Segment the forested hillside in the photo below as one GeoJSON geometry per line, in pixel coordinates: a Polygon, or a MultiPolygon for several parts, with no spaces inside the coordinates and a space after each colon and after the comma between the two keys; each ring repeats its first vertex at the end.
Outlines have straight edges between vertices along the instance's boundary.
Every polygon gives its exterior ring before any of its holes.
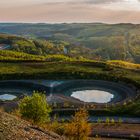
{"type": "Polygon", "coordinates": [[[19,51],[27,53],[40,55],[57,54],[62,54],[67,55],[71,57],[81,57],[99,60],[123,60],[138,63],[140,63],[140,25],[128,24],[115,24],[113,25],[97,23],[83,24],[78,23],[68,24],[13,24],[0,23],[0,33],[2,33],[18,35],[20,37],[8,37],[8,41],[6,40],[3,42],[0,35],[0,43],[10,43],[12,47],[10,48],[15,51],[19,51]]]}

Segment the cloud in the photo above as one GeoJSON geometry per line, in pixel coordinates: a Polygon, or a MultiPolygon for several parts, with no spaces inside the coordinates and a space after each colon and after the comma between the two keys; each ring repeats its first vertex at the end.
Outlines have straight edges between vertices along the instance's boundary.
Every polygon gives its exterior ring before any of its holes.
{"type": "Polygon", "coordinates": [[[110,4],[111,3],[122,2],[126,0],[77,0],[79,1],[71,0],[57,0],[51,1],[49,0],[44,2],[47,4],[56,4],[54,3],[59,4],[57,3],[61,4],[60,3],[75,4],[110,4]]]}
{"type": "Polygon", "coordinates": [[[123,0],[77,0],[79,1],[73,0],[9,0],[11,1],[7,0],[0,0],[0,7],[13,6],[28,5],[38,4],[47,3],[53,3],[51,4],[59,3],[65,3],[69,4],[70,3],[77,3],[81,4],[79,3],[95,4],[99,4],[112,3],[121,1],[125,1],[123,0]]]}
{"type": "Polygon", "coordinates": [[[140,11],[125,11],[121,10],[117,11],[117,10],[108,9],[100,7],[100,5],[89,6],[82,4],[77,4],[75,5],[71,4],[59,3],[59,4],[52,5],[54,4],[44,4],[28,6],[24,6],[16,8],[8,8],[0,9],[0,21],[11,22],[11,21],[16,22],[48,22],[52,23],[57,22],[57,23],[62,22],[99,22],[114,23],[127,22],[136,23],[140,23],[140,11]]]}
{"type": "MultiPolygon", "coordinates": [[[[30,4],[29,5],[25,5],[25,3],[21,5],[15,6],[13,3],[13,6],[5,7],[0,3],[0,21],[7,22],[52,22],[50,23],[59,22],[101,22],[114,23],[127,22],[136,23],[140,23],[140,5],[139,5],[135,3],[131,4],[127,1],[131,0],[77,0],[79,1],[71,0],[60,0],[54,0],[52,3],[52,0],[34,0],[34,1],[38,2],[40,3],[31,3],[32,0],[29,0],[30,4]],[[126,1],[129,4],[125,4],[126,1]],[[120,2],[119,4],[116,2],[120,2]]],[[[130,2],[135,2],[138,0],[133,0],[130,2]]],[[[18,0],[10,0],[13,1],[20,1],[18,0]]],[[[25,2],[29,1],[27,0],[23,1],[25,2]]],[[[6,3],[7,0],[5,0],[6,3]]]]}
{"type": "Polygon", "coordinates": [[[105,4],[110,3],[123,2],[125,0],[88,0],[83,2],[85,2],[85,3],[98,4],[105,4]]]}

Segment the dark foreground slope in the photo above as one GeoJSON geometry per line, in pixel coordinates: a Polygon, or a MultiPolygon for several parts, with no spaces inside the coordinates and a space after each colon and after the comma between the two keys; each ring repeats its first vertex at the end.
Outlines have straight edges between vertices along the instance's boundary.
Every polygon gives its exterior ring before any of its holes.
{"type": "Polygon", "coordinates": [[[0,112],[0,140],[32,140],[30,139],[39,140],[62,140],[62,138],[56,134],[52,132],[46,131],[41,130],[34,127],[27,122],[16,117],[8,114],[1,111],[0,112]]]}

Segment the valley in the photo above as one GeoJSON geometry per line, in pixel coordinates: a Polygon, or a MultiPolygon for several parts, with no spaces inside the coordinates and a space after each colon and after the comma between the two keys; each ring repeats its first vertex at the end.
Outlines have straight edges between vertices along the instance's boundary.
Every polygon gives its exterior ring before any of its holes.
{"type": "MultiPolygon", "coordinates": [[[[67,124],[71,125],[73,118],[72,116],[82,108],[86,110],[89,116],[86,116],[87,124],[91,126],[90,138],[97,137],[101,138],[138,139],[140,138],[139,127],[140,129],[140,42],[139,25],[131,24],[103,24],[99,23],[81,24],[29,24],[7,23],[0,23],[0,113],[1,115],[18,122],[19,121],[15,116],[27,120],[18,114],[19,109],[23,100],[31,98],[35,95],[40,99],[38,94],[45,96],[45,101],[51,109],[50,116],[50,123],[45,123],[43,125],[38,125],[36,129],[31,129],[31,136],[33,131],[41,136],[41,133],[37,131],[39,129],[45,136],[49,129],[57,133],[62,136],[55,135],[59,139],[66,139],[64,131],[67,124]],[[7,114],[5,112],[12,114],[14,114],[14,117],[7,114]],[[56,115],[57,120],[54,120],[56,115]]],[[[5,122],[5,118],[1,116],[2,125],[4,126],[5,122]]],[[[5,131],[9,131],[9,129],[3,130],[4,133],[0,133],[0,139],[5,133],[5,131]]],[[[39,105],[43,102],[36,102],[34,103],[39,105]]],[[[28,123],[32,123],[32,121],[27,119],[28,123]]],[[[23,122],[23,126],[27,125],[23,122]]]]}
{"type": "Polygon", "coordinates": [[[0,23],[0,32],[5,34],[16,35],[18,36],[18,38],[14,37],[8,37],[12,41],[5,40],[5,42],[10,42],[13,50],[34,54],[44,55],[47,54],[64,54],[68,56],[79,58],[80,57],[97,60],[122,60],[136,63],[140,63],[140,51],[139,47],[140,37],[139,28],[140,30],[140,25],[136,24],[113,24],[91,23],[59,24],[32,24],[4,23],[0,23]],[[26,49],[22,46],[29,47],[26,49]]]}

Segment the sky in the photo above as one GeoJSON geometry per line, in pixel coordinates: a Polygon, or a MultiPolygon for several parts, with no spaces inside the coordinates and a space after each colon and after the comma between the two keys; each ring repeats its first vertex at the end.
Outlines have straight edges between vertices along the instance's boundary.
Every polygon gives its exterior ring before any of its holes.
{"type": "Polygon", "coordinates": [[[44,23],[42,22],[49,23],[73,23],[77,22],[84,23],[94,22],[111,23],[140,23],[140,0],[0,0],[0,22],[35,22],[40,23],[38,22],[44,23]]]}

